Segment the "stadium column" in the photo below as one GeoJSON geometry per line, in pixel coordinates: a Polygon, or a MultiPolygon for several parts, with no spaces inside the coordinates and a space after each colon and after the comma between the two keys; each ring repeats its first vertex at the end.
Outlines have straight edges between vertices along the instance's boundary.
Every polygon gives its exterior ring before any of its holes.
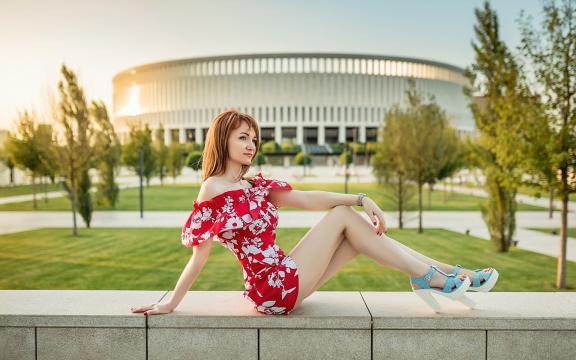
{"type": "Polygon", "coordinates": [[[318,145],[325,145],[325,128],[323,125],[319,125],[318,128],[318,145]]]}
{"type": "Polygon", "coordinates": [[[303,126],[301,125],[297,125],[296,143],[299,145],[302,145],[303,143],[303,126]]]}
{"type": "Polygon", "coordinates": [[[282,142],[281,125],[276,123],[274,132],[275,142],[280,145],[282,144],[282,142]]]}
{"type": "Polygon", "coordinates": [[[164,141],[165,145],[170,145],[171,143],[171,129],[169,128],[165,128],[164,131],[164,141]]]}
{"type": "Polygon", "coordinates": [[[362,143],[366,142],[366,126],[362,125],[360,126],[359,127],[359,133],[358,142],[362,143]]]}
{"type": "Polygon", "coordinates": [[[343,143],[346,141],[346,128],[344,124],[343,124],[339,126],[338,137],[338,142],[343,143]]]}
{"type": "Polygon", "coordinates": [[[195,129],[195,142],[199,144],[200,144],[204,142],[204,140],[202,137],[202,130],[201,126],[197,126],[195,129]]]}
{"type": "Polygon", "coordinates": [[[182,144],[186,142],[186,133],[185,128],[179,128],[179,143],[182,144]]]}

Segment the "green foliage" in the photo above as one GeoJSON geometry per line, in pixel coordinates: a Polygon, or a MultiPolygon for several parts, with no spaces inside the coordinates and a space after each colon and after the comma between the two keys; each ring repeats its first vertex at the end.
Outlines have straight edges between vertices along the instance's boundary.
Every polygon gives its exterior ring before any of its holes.
{"type": "Polygon", "coordinates": [[[270,140],[262,144],[261,149],[260,151],[264,154],[271,154],[279,152],[282,149],[279,144],[277,144],[274,140],[270,140]]]}
{"type": "Polygon", "coordinates": [[[254,160],[256,165],[258,166],[262,166],[262,165],[266,164],[266,156],[262,153],[259,152],[256,156],[254,160]]]}
{"type": "Polygon", "coordinates": [[[291,139],[285,139],[282,144],[281,147],[282,152],[287,153],[294,153],[294,154],[300,151],[301,151],[301,147],[293,142],[291,139]]]}
{"type": "Polygon", "coordinates": [[[143,149],[144,157],[143,175],[146,180],[147,187],[149,186],[150,180],[157,170],[156,153],[152,145],[152,133],[147,123],[144,128],[138,127],[130,127],[129,140],[125,145],[122,152],[122,161],[138,175],[139,175],[141,170],[140,163],[140,149],[143,149]]]}
{"type": "Polygon", "coordinates": [[[87,228],[90,228],[91,220],[92,219],[93,207],[90,190],[92,185],[88,170],[81,172],[77,190],[78,211],[83,219],[85,223],[87,228]]]}
{"type": "Polygon", "coordinates": [[[165,143],[164,138],[164,133],[166,130],[164,129],[162,124],[160,124],[160,127],[156,134],[156,141],[153,146],[154,148],[156,163],[156,170],[159,176],[162,185],[167,172],[168,152],[168,148],[165,143]]]}
{"type": "Polygon", "coordinates": [[[329,145],[333,152],[333,153],[338,154],[342,153],[344,150],[344,143],[331,143],[327,145],[329,145]]]}
{"type": "Polygon", "coordinates": [[[109,118],[107,109],[105,105],[102,101],[93,101],[90,111],[92,116],[98,127],[98,131],[95,137],[95,145],[94,143],[95,152],[94,165],[99,173],[99,182],[97,185],[97,204],[107,206],[114,208],[118,199],[119,192],[119,188],[115,181],[115,176],[116,168],[119,166],[121,154],[121,148],[113,126],[109,118]]]}
{"type": "Polygon", "coordinates": [[[48,176],[53,179],[55,177],[57,162],[55,159],[55,150],[52,137],[52,128],[48,125],[38,125],[36,117],[32,112],[25,111],[19,114],[17,125],[17,134],[9,134],[5,145],[6,161],[8,165],[17,166],[25,170],[27,170],[32,179],[33,200],[34,208],[37,208],[36,197],[36,180],[38,176],[48,176]]]}
{"type": "Polygon", "coordinates": [[[311,156],[301,151],[297,153],[294,159],[295,164],[304,166],[309,165],[312,163],[312,159],[311,156]]]}
{"type": "Polygon", "coordinates": [[[345,152],[343,151],[339,156],[339,164],[341,165],[352,164],[353,160],[353,155],[351,151],[350,150],[345,152]]]}
{"type": "Polygon", "coordinates": [[[499,28],[497,15],[490,7],[489,3],[485,2],[483,9],[476,9],[477,26],[475,24],[476,41],[473,45],[475,53],[475,63],[465,71],[473,87],[465,89],[465,93],[471,100],[470,105],[480,137],[475,141],[475,160],[483,170],[486,177],[486,189],[489,195],[488,202],[482,210],[492,239],[500,252],[509,251],[515,229],[515,197],[522,175],[521,165],[525,154],[526,148],[521,136],[525,111],[526,96],[522,86],[522,72],[514,58],[505,45],[499,38],[499,28]],[[481,94],[483,98],[481,105],[472,98],[477,94],[481,94]]]}
{"type": "Polygon", "coordinates": [[[566,288],[566,261],[568,210],[570,193],[576,192],[576,183],[574,174],[576,170],[576,110],[576,25],[576,4],[571,0],[565,0],[559,5],[554,1],[547,1],[543,4],[541,25],[532,27],[529,19],[520,19],[522,33],[521,48],[528,62],[527,69],[531,70],[531,79],[536,80],[533,88],[537,89],[532,99],[531,114],[524,125],[528,130],[533,129],[527,140],[530,149],[528,153],[536,156],[527,166],[532,176],[532,183],[549,189],[551,196],[555,191],[561,199],[561,210],[560,253],[557,266],[557,288],[566,288]],[[535,132],[539,130],[543,131],[539,139],[535,132]]]}
{"type": "Polygon", "coordinates": [[[185,164],[189,167],[196,171],[202,169],[202,153],[198,151],[194,151],[190,153],[189,153],[186,159],[185,164]]]}
{"type": "Polygon", "coordinates": [[[94,150],[92,145],[94,134],[93,122],[89,115],[89,111],[82,87],[78,84],[77,75],[63,64],[61,70],[62,79],[58,82],[59,97],[58,120],[64,135],[65,145],[59,149],[58,155],[62,173],[65,178],[65,187],[68,191],[72,203],[73,221],[73,234],[77,236],[76,219],[76,209],[81,209],[81,214],[88,227],[90,222],[92,205],[89,185],[90,181],[88,171],[90,167],[94,150]]]}
{"type": "Polygon", "coordinates": [[[173,142],[168,147],[166,163],[166,168],[167,172],[173,179],[175,182],[176,177],[180,175],[184,165],[185,147],[179,143],[173,142]]]}
{"type": "Polygon", "coordinates": [[[393,106],[387,113],[383,130],[383,137],[372,160],[374,174],[382,181],[393,181],[392,187],[398,190],[396,196],[400,217],[404,206],[403,200],[407,189],[405,181],[411,181],[418,186],[419,233],[422,231],[422,188],[425,183],[433,184],[437,181],[453,173],[460,165],[461,156],[458,151],[459,141],[454,129],[450,127],[448,119],[446,114],[431,97],[425,103],[421,93],[416,90],[414,82],[409,80],[407,94],[408,104],[404,110],[398,105],[393,106]]]}

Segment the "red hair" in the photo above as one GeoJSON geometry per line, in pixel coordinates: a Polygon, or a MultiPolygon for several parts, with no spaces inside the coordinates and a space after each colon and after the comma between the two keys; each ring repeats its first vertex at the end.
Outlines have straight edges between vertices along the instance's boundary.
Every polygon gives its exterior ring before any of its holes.
{"type": "MultiPolygon", "coordinates": [[[[211,176],[216,175],[222,175],[226,169],[226,161],[228,158],[228,140],[232,131],[240,127],[243,122],[247,124],[249,128],[254,130],[256,134],[256,150],[252,159],[257,156],[260,145],[260,130],[257,121],[251,116],[234,109],[230,109],[222,112],[213,119],[206,136],[204,149],[202,155],[202,182],[211,176]]],[[[242,165],[238,180],[242,178],[250,168],[250,165],[242,165]]]]}

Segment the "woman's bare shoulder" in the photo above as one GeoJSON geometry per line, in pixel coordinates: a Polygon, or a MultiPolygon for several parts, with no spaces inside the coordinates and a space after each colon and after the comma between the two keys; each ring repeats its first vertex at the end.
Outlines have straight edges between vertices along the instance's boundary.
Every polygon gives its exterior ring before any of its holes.
{"type": "Polygon", "coordinates": [[[197,202],[205,201],[211,199],[222,192],[223,192],[222,187],[222,183],[219,179],[214,176],[212,176],[203,181],[200,188],[197,198],[197,202]]]}

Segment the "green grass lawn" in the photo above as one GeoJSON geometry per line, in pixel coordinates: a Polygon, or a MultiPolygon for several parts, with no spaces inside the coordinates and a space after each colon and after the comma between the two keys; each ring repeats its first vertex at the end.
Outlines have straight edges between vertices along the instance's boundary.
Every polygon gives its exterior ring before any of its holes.
{"type": "MultiPolygon", "coordinates": [[[[559,236],[560,232],[560,228],[530,228],[530,230],[540,231],[541,232],[554,235],[559,236]]],[[[575,238],[576,238],[576,228],[568,228],[568,237],[575,238]]]]}
{"type": "MultiPolygon", "coordinates": [[[[72,238],[70,229],[43,229],[12,234],[0,235],[0,289],[71,289],[94,290],[172,290],[193,251],[180,245],[179,229],[80,229],[80,237],[72,238]]],[[[457,263],[470,268],[493,266],[500,271],[500,280],[494,291],[554,291],[556,264],[555,258],[514,248],[507,254],[498,253],[489,241],[440,229],[429,229],[418,235],[415,230],[390,230],[390,236],[427,255],[448,263],[457,263]]],[[[344,267],[320,290],[345,291],[410,291],[408,277],[397,271],[384,268],[365,256],[359,256],[344,267]]],[[[232,252],[215,242],[208,262],[191,290],[243,290],[241,267],[232,252]]],[[[279,229],[277,231],[278,244],[287,254],[304,235],[308,229],[279,229]]],[[[567,269],[568,290],[576,290],[576,263],[568,262],[567,269]]]]}
{"type": "MultiPolygon", "coordinates": [[[[190,210],[199,190],[197,185],[184,184],[178,185],[151,186],[144,189],[144,210],[172,210],[185,211],[190,210]]],[[[479,203],[486,199],[464,194],[445,192],[436,189],[431,195],[431,208],[427,207],[428,191],[423,192],[423,205],[425,210],[448,211],[479,211],[479,203]]],[[[357,183],[349,185],[348,193],[366,192],[384,211],[394,211],[395,208],[392,201],[389,197],[389,191],[376,183],[357,183]]],[[[130,188],[120,190],[120,198],[115,210],[131,210],[135,211],[139,209],[139,188],[130,188]]],[[[343,184],[325,183],[318,184],[300,183],[291,184],[295,190],[319,190],[344,193],[343,184]]],[[[62,211],[70,209],[70,201],[65,197],[49,199],[48,203],[38,203],[38,210],[62,211]]],[[[31,201],[16,203],[0,204],[0,211],[34,211],[31,201]]],[[[545,208],[530,205],[518,204],[518,210],[532,210],[543,211],[545,208]]],[[[417,196],[414,196],[408,204],[406,210],[417,210],[417,196]]],[[[114,210],[109,207],[95,206],[95,210],[114,210]]],[[[284,208],[288,210],[298,210],[293,208],[284,208]]]]}
{"type": "MultiPolygon", "coordinates": [[[[32,185],[17,185],[15,186],[0,186],[0,198],[13,196],[24,195],[32,194],[32,185]]],[[[46,184],[46,191],[50,192],[51,191],[56,191],[63,190],[60,184],[46,184]]],[[[39,199],[42,196],[45,190],[45,186],[40,184],[36,185],[36,191],[39,199]]]]}

